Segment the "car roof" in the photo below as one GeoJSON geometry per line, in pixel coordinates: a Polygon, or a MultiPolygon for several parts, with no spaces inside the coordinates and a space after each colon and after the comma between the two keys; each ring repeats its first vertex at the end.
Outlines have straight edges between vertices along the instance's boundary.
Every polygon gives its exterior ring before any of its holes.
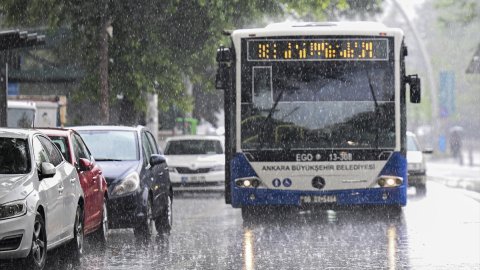
{"type": "Polygon", "coordinates": [[[223,136],[205,135],[179,135],[181,136],[176,136],[167,138],[166,141],[171,141],[190,140],[220,140],[220,141],[224,140],[224,138],[223,136]]]}
{"type": "Polygon", "coordinates": [[[35,134],[35,133],[39,133],[39,131],[32,129],[28,129],[8,128],[0,128],[0,137],[14,138],[18,138],[25,139],[35,134]]]}
{"type": "Polygon", "coordinates": [[[75,132],[75,131],[71,129],[59,128],[38,128],[36,129],[47,135],[52,136],[68,136],[70,132],[75,132]]]}
{"type": "Polygon", "coordinates": [[[143,126],[125,126],[105,125],[92,125],[88,126],[77,126],[69,127],[72,129],[78,131],[105,131],[136,131],[140,130],[144,128],[143,126]]]}

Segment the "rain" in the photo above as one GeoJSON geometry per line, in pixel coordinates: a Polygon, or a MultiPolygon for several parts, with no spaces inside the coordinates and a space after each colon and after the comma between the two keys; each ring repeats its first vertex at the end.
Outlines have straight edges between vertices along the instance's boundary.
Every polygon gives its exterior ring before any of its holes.
{"type": "Polygon", "coordinates": [[[191,0],[143,1],[83,0],[1,0],[0,5],[0,269],[327,269],[480,269],[480,86],[480,3],[474,0],[267,0],[259,1],[191,0]],[[53,192],[49,181],[62,177],[75,191],[61,185],[53,192]],[[60,202],[63,212],[55,216],[47,213],[60,202]],[[54,204],[44,203],[53,196],[59,196],[54,204]]]}

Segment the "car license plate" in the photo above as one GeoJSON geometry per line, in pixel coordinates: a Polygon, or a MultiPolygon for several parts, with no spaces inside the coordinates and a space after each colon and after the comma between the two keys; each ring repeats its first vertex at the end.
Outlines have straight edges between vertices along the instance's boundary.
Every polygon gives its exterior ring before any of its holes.
{"type": "Polygon", "coordinates": [[[206,180],[205,176],[182,176],[181,178],[181,182],[184,183],[188,182],[192,182],[205,181],[206,180]]]}
{"type": "Polygon", "coordinates": [[[311,196],[300,196],[300,202],[303,203],[307,204],[312,203],[336,203],[337,201],[336,195],[313,195],[311,196]]]}

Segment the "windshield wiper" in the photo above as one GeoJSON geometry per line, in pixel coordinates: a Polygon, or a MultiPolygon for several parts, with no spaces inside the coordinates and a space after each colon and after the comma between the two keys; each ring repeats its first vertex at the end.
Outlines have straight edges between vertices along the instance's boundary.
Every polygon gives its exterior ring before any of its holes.
{"type": "Polygon", "coordinates": [[[95,161],[123,161],[122,159],[118,159],[106,158],[95,158],[95,161]]]}
{"type": "Polygon", "coordinates": [[[265,144],[265,140],[263,139],[263,135],[265,131],[265,127],[266,127],[268,121],[270,121],[273,116],[273,115],[280,100],[281,99],[286,88],[282,88],[272,107],[269,111],[268,115],[267,116],[262,123],[262,124],[260,127],[259,135],[260,137],[260,143],[257,147],[256,150],[260,150],[264,145],[265,144]]]}
{"type": "Polygon", "coordinates": [[[378,103],[369,74],[367,70],[365,70],[367,77],[370,90],[374,103],[375,107],[374,111],[376,117],[374,125],[375,131],[375,148],[378,149],[379,147],[379,142],[378,144],[379,136],[379,130],[378,123],[380,116],[380,112],[378,103]]]}

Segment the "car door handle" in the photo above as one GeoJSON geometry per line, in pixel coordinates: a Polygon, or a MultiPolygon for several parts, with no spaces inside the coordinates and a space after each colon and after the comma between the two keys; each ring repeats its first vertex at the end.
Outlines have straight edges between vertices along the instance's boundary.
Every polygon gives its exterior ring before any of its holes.
{"type": "Polygon", "coordinates": [[[58,191],[61,195],[63,193],[64,187],[63,186],[60,186],[58,187],[58,191]]]}
{"type": "Polygon", "coordinates": [[[74,184],[76,180],[77,179],[74,178],[70,179],[70,183],[74,184]]]}

